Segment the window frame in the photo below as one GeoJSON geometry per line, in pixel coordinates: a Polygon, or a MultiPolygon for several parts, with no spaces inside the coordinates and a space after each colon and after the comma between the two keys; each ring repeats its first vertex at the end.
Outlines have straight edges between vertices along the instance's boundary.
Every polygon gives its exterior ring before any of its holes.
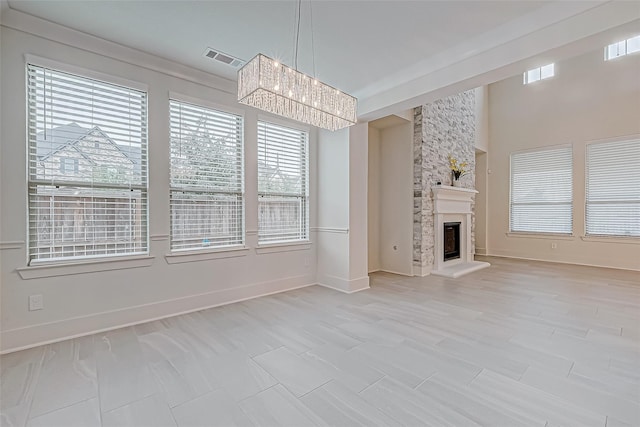
{"type": "MultiPolygon", "coordinates": [[[[25,54],[24,59],[26,115],[25,147],[26,151],[25,196],[26,216],[25,233],[26,237],[25,252],[25,259],[26,267],[17,269],[21,277],[25,279],[83,273],[87,272],[139,267],[151,265],[153,258],[150,254],[149,205],[149,100],[148,85],[140,82],[127,79],[114,75],[45,58],[30,54],[25,54]],[[141,161],[144,161],[144,171],[140,176],[143,182],[139,185],[130,185],[129,188],[140,190],[144,206],[141,212],[144,217],[144,224],[141,229],[143,240],[144,250],[132,252],[124,252],[35,259],[31,258],[31,230],[29,217],[31,213],[30,192],[31,185],[41,185],[40,180],[32,179],[30,150],[32,143],[29,128],[31,119],[29,105],[30,94],[29,73],[29,66],[37,67],[56,72],[72,75],[81,79],[94,80],[100,83],[117,86],[144,94],[144,106],[141,117],[142,123],[142,129],[145,135],[145,156],[141,156],[141,161]]],[[[75,181],[64,182],[71,185],[85,182],[75,181]]]]}
{"type": "Polygon", "coordinates": [[[548,64],[532,68],[523,72],[523,85],[527,85],[542,81],[543,80],[547,80],[555,77],[556,69],[555,63],[553,62],[548,64]],[[543,69],[548,68],[549,66],[551,69],[551,75],[543,76],[543,69]],[[530,79],[529,74],[537,70],[538,76],[535,80],[530,79]]]}
{"type": "Polygon", "coordinates": [[[632,37],[612,43],[609,44],[604,47],[604,60],[609,61],[613,60],[629,55],[636,54],[640,53],[640,49],[629,52],[629,41],[634,39],[638,39],[637,43],[640,43],[640,34],[632,37]],[[624,52],[618,55],[614,56],[610,56],[610,49],[615,46],[619,46],[624,43],[624,52]]]}
{"type": "Polygon", "coordinates": [[[510,236],[553,237],[551,238],[573,238],[575,222],[574,220],[575,210],[575,184],[574,179],[575,167],[575,161],[573,153],[573,144],[563,144],[540,147],[529,149],[514,151],[509,154],[509,192],[507,208],[508,210],[508,230],[506,234],[510,236]],[[570,232],[533,231],[517,230],[512,230],[513,182],[513,155],[532,153],[537,153],[545,151],[557,150],[559,149],[568,149],[571,154],[571,200],[570,205],[571,209],[570,222],[570,232]]]}
{"type": "MultiPolygon", "coordinates": [[[[618,143],[637,141],[640,145],[640,134],[634,134],[623,137],[603,139],[590,141],[585,144],[584,155],[584,221],[583,240],[602,241],[617,241],[623,243],[631,243],[640,242],[640,234],[636,235],[612,234],[592,234],[588,232],[588,220],[589,198],[589,169],[590,165],[589,158],[589,147],[597,145],[608,145],[618,143]]],[[[623,203],[627,203],[626,199],[623,203]]]]}
{"type": "MultiPolygon", "coordinates": [[[[311,128],[302,124],[292,122],[275,117],[259,114],[256,123],[256,141],[259,146],[259,135],[261,122],[303,133],[305,134],[305,175],[304,177],[305,187],[302,195],[296,197],[303,197],[303,204],[305,211],[304,223],[305,227],[304,233],[305,237],[297,239],[280,240],[272,241],[260,241],[260,212],[259,214],[260,198],[265,193],[260,191],[260,179],[259,164],[256,164],[257,180],[256,195],[257,231],[256,229],[257,245],[256,251],[259,253],[270,253],[275,251],[309,249],[311,244],[311,228],[310,224],[311,216],[311,199],[310,195],[311,189],[310,176],[311,154],[311,141],[312,135],[311,128]],[[282,247],[289,247],[286,249],[282,249],[282,247]]],[[[256,155],[256,160],[259,161],[259,149],[257,146],[256,155]]]]}
{"type": "MultiPolygon", "coordinates": [[[[188,262],[192,260],[204,260],[242,256],[246,254],[246,172],[246,152],[245,148],[246,138],[246,124],[245,111],[241,109],[219,104],[202,99],[175,92],[169,92],[168,100],[169,128],[169,207],[169,213],[171,222],[171,193],[175,191],[183,191],[171,183],[171,110],[171,101],[192,105],[197,108],[212,110],[219,113],[234,115],[241,119],[241,128],[240,149],[241,153],[240,170],[241,195],[242,207],[240,225],[240,243],[229,245],[211,246],[177,249],[172,248],[173,230],[172,224],[170,224],[168,239],[170,251],[165,257],[168,263],[188,262]]],[[[213,190],[210,194],[217,194],[213,190]]]]}

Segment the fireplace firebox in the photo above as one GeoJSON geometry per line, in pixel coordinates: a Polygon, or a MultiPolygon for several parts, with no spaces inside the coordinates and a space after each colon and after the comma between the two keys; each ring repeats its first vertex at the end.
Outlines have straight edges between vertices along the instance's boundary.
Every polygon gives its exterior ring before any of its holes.
{"type": "Polygon", "coordinates": [[[443,243],[444,249],[444,261],[447,261],[460,258],[460,222],[445,222],[444,225],[443,243]]]}

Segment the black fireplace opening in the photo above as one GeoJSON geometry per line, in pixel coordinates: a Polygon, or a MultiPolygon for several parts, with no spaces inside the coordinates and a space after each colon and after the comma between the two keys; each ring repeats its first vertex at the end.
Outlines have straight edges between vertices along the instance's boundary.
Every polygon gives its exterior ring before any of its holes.
{"type": "Polygon", "coordinates": [[[446,261],[460,258],[460,222],[448,222],[444,224],[444,261],[446,261]]]}

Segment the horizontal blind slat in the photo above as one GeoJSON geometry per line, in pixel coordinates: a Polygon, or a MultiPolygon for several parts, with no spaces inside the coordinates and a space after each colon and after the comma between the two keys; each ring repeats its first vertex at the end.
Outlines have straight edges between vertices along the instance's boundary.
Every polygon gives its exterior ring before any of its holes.
{"type": "Polygon", "coordinates": [[[265,122],[258,122],[258,215],[259,219],[258,230],[258,239],[260,243],[270,243],[307,240],[309,227],[308,172],[308,133],[303,131],[265,122]]]}
{"type": "Polygon", "coordinates": [[[567,234],[572,233],[573,220],[572,150],[570,146],[535,151],[515,153],[511,154],[510,203],[510,232],[533,232],[567,234]]]}
{"type": "Polygon", "coordinates": [[[141,91],[59,71],[28,64],[27,104],[28,108],[29,232],[29,256],[31,260],[45,259],[49,260],[145,253],[148,247],[147,234],[147,94],[141,91]]]}
{"type": "Polygon", "coordinates": [[[594,235],[634,237],[640,237],[640,140],[634,139],[620,141],[587,144],[586,163],[586,235],[594,235]]]}
{"type": "Polygon", "coordinates": [[[243,118],[237,115],[171,99],[170,104],[170,201],[171,235],[170,243],[172,251],[202,249],[213,247],[238,246],[244,243],[243,144],[243,118]]]}

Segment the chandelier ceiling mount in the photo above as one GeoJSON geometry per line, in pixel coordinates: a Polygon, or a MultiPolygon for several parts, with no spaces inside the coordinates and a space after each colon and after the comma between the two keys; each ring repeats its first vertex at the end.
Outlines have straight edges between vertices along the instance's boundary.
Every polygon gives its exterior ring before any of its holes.
{"type": "MultiPolygon", "coordinates": [[[[263,54],[259,53],[238,71],[238,102],[297,121],[333,131],[353,125],[357,122],[357,102],[356,98],[297,70],[298,43],[300,27],[300,12],[301,0],[298,3],[294,57],[295,67],[289,67],[263,54]]],[[[313,52],[313,31],[312,33],[312,52],[315,67],[315,56],[313,52]]]]}

